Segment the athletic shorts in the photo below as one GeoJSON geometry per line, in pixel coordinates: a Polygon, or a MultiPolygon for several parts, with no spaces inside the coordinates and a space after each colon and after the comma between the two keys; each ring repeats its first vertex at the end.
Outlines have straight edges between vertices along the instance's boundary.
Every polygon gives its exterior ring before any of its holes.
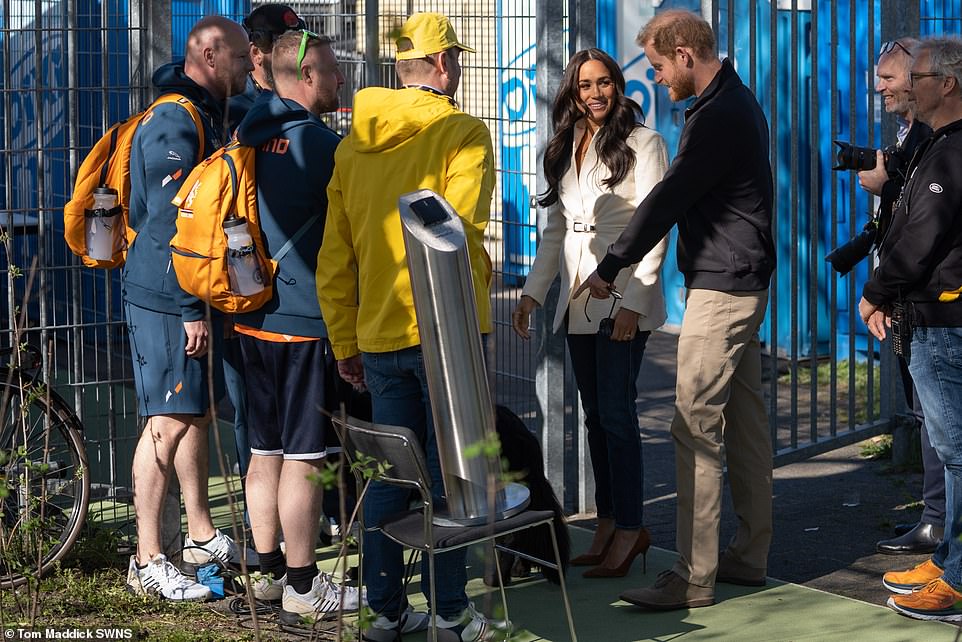
{"type": "MultiPolygon", "coordinates": [[[[204,416],[209,409],[208,370],[208,354],[198,358],[186,357],[186,338],[182,318],[179,314],[168,314],[147,309],[125,302],[125,313],[133,365],[133,375],[138,402],[138,411],[141,417],[180,414],[198,416],[204,416]]],[[[208,343],[213,347],[216,342],[212,336],[208,343]]],[[[221,369],[218,361],[214,370],[221,369]]]]}
{"type": "Polygon", "coordinates": [[[243,357],[247,398],[248,437],[252,454],[264,456],[282,456],[286,459],[316,460],[341,450],[328,416],[324,413],[334,397],[332,374],[334,363],[333,355],[328,340],[296,342],[273,342],[240,333],[239,338],[243,357]]]}

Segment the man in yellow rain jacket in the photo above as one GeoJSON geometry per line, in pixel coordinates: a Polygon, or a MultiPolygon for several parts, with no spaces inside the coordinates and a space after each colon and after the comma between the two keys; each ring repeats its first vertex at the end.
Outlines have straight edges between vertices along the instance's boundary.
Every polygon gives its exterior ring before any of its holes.
{"type": "MultiPolygon", "coordinates": [[[[337,148],[334,172],[328,188],[328,216],[317,268],[318,297],[341,376],[355,386],[366,385],[372,395],[374,422],[409,427],[422,438],[435,490],[443,488],[398,206],[399,195],[420,189],[431,189],[445,198],[463,219],[471,263],[481,333],[492,331],[490,299],[491,262],[482,244],[495,180],[491,134],[482,121],[461,111],[453,97],[461,80],[460,53],[475,51],[460,43],[447,17],[432,12],[412,15],[402,27],[397,42],[396,72],[404,88],[396,90],[372,87],[355,94],[351,132],[337,148]]],[[[403,561],[401,548],[377,532],[364,536],[364,583],[368,588],[368,600],[377,617],[363,637],[376,642],[428,627],[429,615],[410,610],[402,593],[403,561]]],[[[464,550],[436,557],[437,604],[430,605],[439,627],[439,640],[482,640],[491,625],[469,605],[464,589],[466,578],[464,550]]],[[[375,482],[365,497],[365,521],[372,524],[407,507],[407,491],[375,482]]],[[[429,572],[425,561],[422,576],[429,572]]]]}

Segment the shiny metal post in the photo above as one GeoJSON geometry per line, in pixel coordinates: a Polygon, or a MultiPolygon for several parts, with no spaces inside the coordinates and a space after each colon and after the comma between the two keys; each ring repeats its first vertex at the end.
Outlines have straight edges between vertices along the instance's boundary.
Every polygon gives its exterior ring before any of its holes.
{"type": "Polygon", "coordinates": [[[470,453],[474,446],[489,442],[488,437],[495,432],[494,411],[484,361],[470,262],[462,221],[448,202],[430,190],[421,190],[400,196],[399,209],[429,391],[447,504],[446,513],[436,514],[436,522],[450,521],[459,524],[475,524],[512,515],[524,509],[528,502],[528,489],[520,484],[500,484],[498,458],[470,453]],[[489,505],[489,488],[495,488],[493,511],[489,505]]]}

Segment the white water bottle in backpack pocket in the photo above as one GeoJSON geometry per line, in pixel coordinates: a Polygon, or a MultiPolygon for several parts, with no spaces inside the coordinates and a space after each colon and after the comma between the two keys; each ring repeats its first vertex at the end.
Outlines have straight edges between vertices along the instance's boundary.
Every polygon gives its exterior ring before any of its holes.
{"type": "Polygon", "coordinates": [[[86,253],[89,258],[104,261],[112,259],[115,255],[123,250],[125,241],[124,236],[125,227],[122,218],[122,208],[117,206],[117,191],[108,187],[98,187],[93,189],[93,208],[84,210],[85,220],[85,233],[86,253]]]}
{"type": "Polygon", "coordinates": [[[232,291],[243,296],[248,296],[256,294],[264,290],[264,276],[262,267],[255,251],[254,243],[249,231],[246,219],[233,217],[224,220],[223,227],[227,241],[227,247],[228,275],[232,291]]]}

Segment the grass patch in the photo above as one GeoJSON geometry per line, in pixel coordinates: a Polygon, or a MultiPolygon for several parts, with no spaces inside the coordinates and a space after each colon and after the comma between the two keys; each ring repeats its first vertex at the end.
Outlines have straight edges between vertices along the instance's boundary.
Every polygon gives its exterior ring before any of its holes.
{"type": "MultiPolygon", "coordinates": [[[[867,362],[856,362],[854,372],[854,421],[856,425],[869,422],[869,368],[867,362]]],[[[851,376],[849,359],[837,361],[835,370],[836,390],[836,410],[838,423],[845,424],[849,422],[849,408],[851,376]]],[[[815,371],[816,393],[825,413],[829,413],[829,401],[831,393],[832,365],[830,361],[819,362],[815,371]]],[[[878,418],[880,410],[881,370],[877,360],[872,367],[872,407],[871,417],[878,418]]],[[[799,361],[796,371],[796,381],[800,393],[808,390],[812,382],[813,370],[809,367],[810,361],[799,361]]],[[[791,371],[780,374],[778,381],[779,385],[789,386],[793,383],[791,371]]]]}
{"type": "MultiPolygon", "coordinates": [[[[240,628],[236,618],[226,616],[201,603],[179,603],[167,602],[148,596],[136,596],[127,592],[125,586],[125,570],[110,568],[87,571],[76,568],[61,568],[52,576],[41,581],[40,588],[42,597],[34,626],[39,627],[51,626],[57,628],[128,627],[133,629],[135,638],[192,641],[208,640],[212,641],[253,640],[253,634],[240,628]]],[[[3,614],[11,618],[3,622],[4,626],[26,623],[13,616],[17,611],[15,592],[4,591],[0,596],[3,614]]]]}
{"type": "Polygon", "coordinates": [[[859,453],[862,458],[870,460],[892,459],[892,447],[893,439],[891,434],[883,434],[871,438],[859,444],[859,453]]]}

